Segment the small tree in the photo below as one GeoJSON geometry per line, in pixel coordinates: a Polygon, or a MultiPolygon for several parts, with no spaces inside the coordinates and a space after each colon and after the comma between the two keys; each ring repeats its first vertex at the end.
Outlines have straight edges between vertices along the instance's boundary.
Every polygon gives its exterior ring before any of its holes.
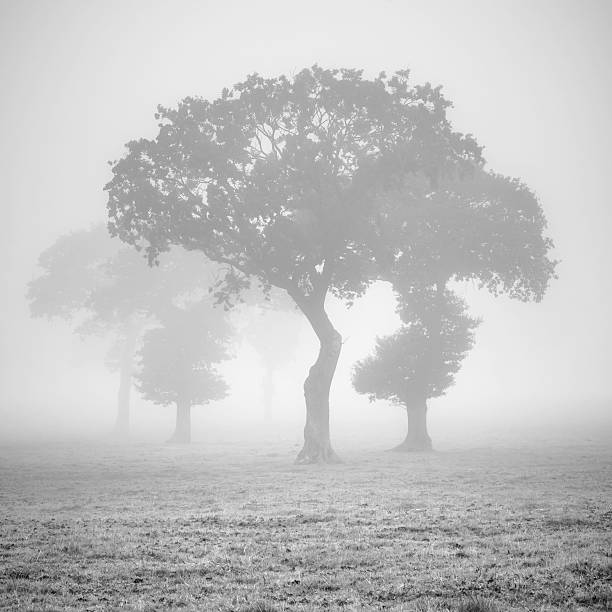
{"type": "Polygon", "coordinates": [[[393,450],[410,451],[431,450],[431,440],[426,428],[427,400],[443,395],[454,382],[454,378],[474,341],[474,331],[479,322],[466,314],[466,304],[449,290],[444,290],[440,284],[439,288],[422,290],[419,295],[411,295],[409,300],[401,299],[399,310],[403,323],[399,330],[391,335],[377,339],[374,354],[357,363],[353,372],[353,385],[359,393],[367,394],[370,400],[388,400],[405,408],[408,416],[408,430],[405,440],[393,450]]]}
{"type": "MultiPolygon", "coordinates": [[[[384,262],[386,276],[400,296],[400,315],[410,329],[401,342],[398,336],[395,358],[400,359],[399,346],[406,349],[412,343],[416,352],[413,360],[405,352],[406,367],[411,368],[415,358],[419,368],[412,380],[433,385],[445,371],[441,359],[453,335],[448,336],[450,322],[456,322],[458,347],[464,340],[467,351],[473,341],[472,331],[476,322],[465,315],[465,308],[451,299],[446,288],[449,282],[471,280],[494,295],[504,294],[522,301],[541,301],[554,274],[557,262],[548,257],[554,243],[545,235],[546,220],[535,194],[520,181],[486,171],[481,167],[471,167],[464,175],[440,176],[428,180],[418,176],[406,176],[383,196],[376,223],[380,235],[378,260],[384,262]],[[419,334],[426,350],[419,353],[419,334]]],[[[421,418],[413,408],[414,422],[404,447],[426,447],[430,444],[425,428],[425,401],[420,391],[421,418]]],[[[451,375],[458,371],[461,360],[446,362],[451,375]]],[[[391,364],[391,350],[386,346],[386,361],[391,364]]],[[[438,393],[430,385],[428,393],[438,393]]]]}
{"type": "Polygon", "coordinates": [[[227,394],[228,388],[225,382],[215,369],[215,365],[229,358],[228,345],[231,329],[221,308],[214,308],[202,301],[195,305],[169,309],[162,319],[163,326],[149,330],[145,333],[140,354],[140,368],[136,375],[137,386],[146,399],[163,406],[176,405],[176,428],[170,442],[187,443],[191,441],[191,406],[204,405],[211,401],[223,399],[227,394]]]}

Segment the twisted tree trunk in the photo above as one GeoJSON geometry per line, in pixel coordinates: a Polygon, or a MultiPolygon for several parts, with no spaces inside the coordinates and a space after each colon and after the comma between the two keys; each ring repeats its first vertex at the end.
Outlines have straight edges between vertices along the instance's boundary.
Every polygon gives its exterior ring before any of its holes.
{"type": "Polygon", "coordinates": [[[298,301],[298,305],[309,321],[319,340],[320,346],[317,360],[310,369],[304,384],[304,394],[306,406],[306,422],[304,430],[304,445],[296,460],[299,463],[335,463],[340,460],[331,446],[329,422],[329,395],[332,381],[338,361],[342,344],[341,336],[333,326],[327,315],[324,306],[324,297],[319,299],[305,298],[298,301]]]}
{"type": "Polygon", "coordinates": [[[175,431],[171,438],[167,441],[170,443],[186,444],[191,442],[191,407],[190,403],[184,400],[176,401],[176,424],[175,431]]]}

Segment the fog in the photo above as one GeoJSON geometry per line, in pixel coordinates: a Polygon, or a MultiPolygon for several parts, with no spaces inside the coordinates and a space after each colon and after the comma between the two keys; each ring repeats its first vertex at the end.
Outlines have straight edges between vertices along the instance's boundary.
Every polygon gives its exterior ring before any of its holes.
{"type": "MultiPolygon", "coordinates": [[[[530,436],[610,436],[612,430],[610,373],[612,263],[610,195],[612,122],[609,115],[612,7],[607,1],[473,2],[223,2],[89,2],[57,0],[53,2],[5,2],[0,5],[0,71],[3,86],[0,151],[2,174],[2,299],[0,371],[0,436],[5,442],[25,439],[90,438],[110,432],[116,416],[118,375],[104,367],[109,338],[77,336],[71,323],[31,318],[26,299],[27,284],[39,275],[38,256],[61,236],[106,221],[105,183],[112,177],[107,161],[121,158],[126,141],[156,134],[155,106],[173,106],[190,94],[215,99],[222,90],[255,71],[265,76],[293,75],[306,66],[363,68],[367,77],[409,67],[413,82],[439,84],[454,106],[449,112],[455,130],[475,134],[490,168],[520,178],[537,194],[548,221],[547,235],[554,239],[558,275],[539,304],[491,296],[471,283],[458,284],[455,291],[468,302],[472,316],[483,317],[472,348],[448,393],[430,402],[429,426],[436,448],[521,441],[530,436]]],[[[271,408],[266,415],[262,383],[265,365],[244,331],[255,314],[246,312],[237,324],[244,334],[233,341],[233,358],[220,367],[231,389],[226,399],[193,408],[193,441],[207,443],[247,439],[256,434],[302,444],[305,413],[302,384],[319,350],[316,337],[300,313],[282,313],[294,324],[295,336],[271,324],[275,345],[288,338],[284,362],[275,369],[271,408]]],[[[406,426],[403,411],[385,402],[372,403],[351,388],[352,365],[371,352],[377,336],[392,333],[400,324],[390,286],[378,282],[351,309],[329,297],[328,312],[344,342],[331,393],[331,436],[338,451],[356,442],[380,449],[399,442],[406,426]]],[[[132,439],[164,441],[173,430],[174,408],[154,405],[132,392],[131,429],[132,439]]]]}

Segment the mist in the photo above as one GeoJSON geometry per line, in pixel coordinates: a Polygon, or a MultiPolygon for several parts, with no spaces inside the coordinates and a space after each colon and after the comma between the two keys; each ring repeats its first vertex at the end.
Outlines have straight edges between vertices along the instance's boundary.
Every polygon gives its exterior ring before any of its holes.
{"type": "MultiPolygon", "coordinates": [[[[612,133],[606,107],[611,81],[607,68],[609,12],[605,3],[524,3],[470,3],[469,10],[452,3],[435,3],[427,8],[409,3],[386,2],[376,11],[366,3],[326,6],[326,20],[320,20],[315,6],[296,5],[291,9],[300,28],[290,34],[278,5],[270,4],[270,18],[264,19],[254,7],[185,2],[177,13],[167,3],[6,3],[2,9],[4,106],[3,123],[4,210],[9,214],[2,243],[4,300],[1,402],[5,436],[27,436],[29,429],[51,435],[78,430],[92,434],[111,420],[116,384],[88,344],[73,338],[69,326],[30,319],[24,296],[26,284],[36,276],[38,255],[62,235],[105,220],[104,184],[111,178],[106,161],[118,158],[127,139],[154,133],[156,104],[174,105],[184,95],[212,97],[253,70],[268,76],[311,65],[363,67],[367,73],[409,67],[415,81],[440,84],[455,106],[448,112],[455,128],[476,134],[491,168],[525,180],[543,204],[559,264],[558,275],[541,304],[519,304],[503,298],[497,300],[468,286],[461,290],[475,313],[483,317],[476,344],[449,395],[430,411],[432,420],[444,411],[442,422],[469,419],[480,422],[538,421],[575,423],[576,411],[607,422],[610,393],[607,383],[611,330],[609,314],[611,282],[607,269],[611,254],[608,238],[611,217],[606,188],[611,169],[607,147],[612,133]]],[[[351,364],[366,353],[376,337],[392,329],[395,316],[382,289],[376,289],[350,311],[333,305],[333,321],[346,338],[335,384],[332,418],[348,424],[377,417],[388,423],[384,408],[372,409],[344,383],[351,364]]],[[[262,415],[252,396],[246,405],[235,391],[222,407],[197,411],[213,413],[231,409],[236,424],[262,415]]],[[[236,380],[257,380],[257,359],[246,350],[231,367],[236,380]]],[[[281,418],[300,411],[301,391],[282,390],[289,395],[275,398],[281,418]]],[[[300,388],[311,356],[281,376],[300,388]]],[[[294,359],[314,350],[304,329],[294,359]]],[[[143,407],[143,424],[155,412],[143,407]]],[[[138,399],[133,414],[139,420],[138,399]]]]}
{"type": "MultiPolygon", "coordinates": [[[[339,1],[335,2],[111,0],[0,1],[2,223],[1,232],[0,467],[8,541],[14,536],[19,556],[0,578],[0,604],[90,608],[257,610],[375,609],[462,610],[603,609],[609,582],[609,474],[612,443],[611,322],[612,208],[610,204],[612,5],[605,0],[339,1]],[[236,552],[256,578],[245,579],[233,565],[224,584],[183,573],[214,553],[186,546],[187,557],[141,571],[158,596],[162,568],[174,567],[183,581],[176,598],[153,600],[132,585],[132,566],[127,586],[92,592],[79,601],[46,592],[48,555],[94,558],[106,545],[105,520],[122,539],[121,507],[134,522],[171,520],[185,542],[196,522],[216,542],[219,567],[236,552]],[[311,112],[301,92],[313,83],[338,95],[340,114],[363,94],[367,130],[348,141],[329,137],[329,159],[322,134],[291,117],[311,112]],[[431,541],[429,553],[411,540],[397,559],[398,572],[414,559],[417,585],[377,568],[369,592],[352,569],[397,553],[397,541],[379,534],[383,518],[431,541]],[[504,572],[525,572],[523,557],[531,555],[569,575],[562,592],[537,591],[548,578],[520,574],[535,596],[520,595],[504,572]],[[46,535],[36,558],[26,537],[25,514],[38,524],[63,519],[62,540],[46,535]],[[485,588],[478,582],[499,554],[487,528],[503,530],[508,563],[485,588]],[[308,547],[292,558],[297,533],[318,539],[324,565],[308,567],[308,547]],[[437,592],[429,568],[467,576],[460,585],[437,592]],[[358,552],[340,567],[337,552],[361,539],[375,552],[369,561],[358,552]],[[427,136],[402,150],[403,127],[413,119],[427,136]],[[281,107],[277,122],[256,124],[257,112],[272,100],[281,107]],[[427,530],[456,518],[457,543],[427,530]],[[250,520],[267,522],[264,536],[281,548],[263,551],[250,520]],[[536,525],[529,541],[542,543],[538,553],[516,539],[525,524],[536,525]],[[464,519],[480,503],[478,542],[464,519]],[[388,128],[389,146],[362,144],[388,128]],[[291,557],[282,576],[269,569],[291,557]],[[273,525],[290,517],[285,555],[285,529],[273,525]],[[482,607],[464,607],[464,595],[482,607]]],[[[152,546],[148,530],[132,540],[152,546]]],[[[344,135],[353,127],[348,110],[344,135]]]]}

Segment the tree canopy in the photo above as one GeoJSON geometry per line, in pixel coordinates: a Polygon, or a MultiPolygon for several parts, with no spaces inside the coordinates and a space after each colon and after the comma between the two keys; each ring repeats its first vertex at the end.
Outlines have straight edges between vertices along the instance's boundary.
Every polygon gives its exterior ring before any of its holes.
{"type": "MultiPolygon", "coordinates": [[[[40,275],[29,283],[26,294],[32,315],[40,317],[71,319],[84,310],[96,310],[93,306],[94,296],[98,289],[109,282],[104,269],[105,264],[123,247],[119,241],[111,239],[104,226],[100,224],[89,229],[75,232],[62,236],[39,256],[38,264],[42,271],[40,275]]],[[[101,311],[98,318],[106,318],[101,311]]]]}
{"type": "Polygon", "coordinates": [[[401,293],[454,279],[473,279],[495,293],[504,292],[521,299],[541,299],[555,268],[548,256],[552,243],[544,236],[545,220],[537,198],[522,184],[485,170],[481,148],[472,136],[454,131],[446,113],[451,104],[436,86],[410,84],[407,70],[367,79],[360,70],[329,70],[314,65],[289,78],[251,75],[212,101],[188,96],[174,109],[158,106],[159,131],[155,138],[130,141],[125,156],[112,164],[113,175],[107,186],[110,231],[138,249],[144,249],[151,263],[174,243],[204,253],[212,260],[227,266],[216,292],[217,300],[229,305],[256,279],[267,290],[274,285],[288,292],[311,324],[322,346],[304,386],[307,414],[304,446],[298,458],[305,461],[330,461],[336,459],[329,438],[329,392],[341,348],[341,339],[325,312],[325,298],[330,293],[350,304],[377,279],[389,280],[401,293]]]}
{"type": "Polygon", "coordinates": [[[174,109],[158,107],[159,132],[155,140],[141,139],[128,143],[126,156],[113,164],[113,179],[107,184],[110,230],[126,241],[145,248],[152,261],[172,243],[203,251],[210,259],[232,265],[226,287],[228,293],[242,288],[252,274],[264,283],[284,288],[297,298],[325,294],[329,288],[338,297],[350,299],[362,294],[371,278],[372,251],[367,230],[373,198],[379,185],[402,172],[436,176],[480,163],[480,149],[472,138],[453,131],[445,115],[448,104],[437,87],[409,85],[407,71],[368,80],[357,70],[328,70],[315,66],[300,72],[292,80],[283,76],[267,79],[255,74],[224,92],[214,102],[188,96],[174,109]]]}
{"type": "Polygon", "coordinates": [[[403,324],[394,334],[377,339],[374,354],[358,362],[353,370],[353,385],[359,393],[367,394],[370,400],[388,400],[403,406],[411,406],[416,400],[440,397],[454,382],[454,377],[459,370],[462,362],[474,343],[474,331],[480,321],[468,316],[465,302],[447,288],[440,300],[433,290],[423,292],[418,301],[413,295],[409,303],[400,300],[400,312],[403,324]]]}
{"type": "Polygon", "coordinates": [[[388,262],[388,278],[403,293],[452,279],[459,281],[472,280],[495,295],[502,294],[524,301],[541,300],[551,279],[555,277],[556,262],[548,257],[554,243],[545,234],[546,220],[539,202],[534,193],[522,182],[474,167],[468,176],[447,178],[438,182],[435,189],[426,181],[417,177],[406,177],[401,186],[384,194],[378,226],[382,245],[387,245],[387,254],[380,258],[388,262]]]}
{"type": "Polygon", "coordinates": [[[182,295],[206,291],[214,276],[214,271],[203,257],[178,249],[165,256],[159,266],[149,267],[136,252],[110,236],[105,225],[97,224],[86,230],[76,231],[61,237],[39,256],[41,274],[29,283],[26,294],[32,315],[79,321],[79,333],[101,333],[127,325],[131,316],[151,317],[163,311],[171,301],[182,295]]]}
{"type": "Polygon", "coordinates": [[[226,396],[228,388],[221,376],[215,371],[215,365],[229,358],[228,343],[231,337],[231,328],[222,310],[201,301],[195,304],[169,309],[161,320],[162,325],[149,330],[145,333],[140,354],[140,367],[136,375],[137,385],[145,399],[164,406],[181,402],[191,405],[203,405],[213,400],[221,399],[226,396]]]}

